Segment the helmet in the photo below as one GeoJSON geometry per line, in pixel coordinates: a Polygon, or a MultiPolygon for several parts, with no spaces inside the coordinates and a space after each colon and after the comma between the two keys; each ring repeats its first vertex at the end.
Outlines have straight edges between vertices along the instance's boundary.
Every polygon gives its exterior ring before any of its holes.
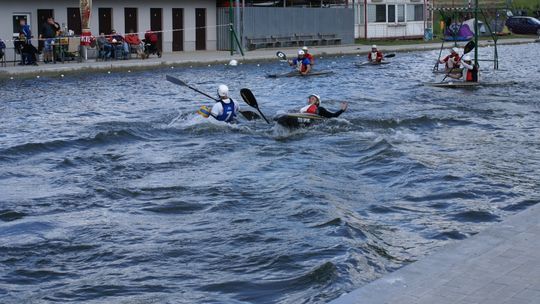
{"type": "Polygon", "coordinates": [[[321,99],[319,95],[317,94],[312,94],[308,96],[308,98],[315,97],[317,100],[320,106],[321,102],[321,99]]]}
{"type": "Polygon", "coordinates": [[[303,51],[307,52],[308,51],[308,47],[307,46],[303,46],[302,49],[303,51]]]}
{"type": "Polygon", "coordinates": [[[453,52],[458,53],[459,51],[460,50],[456,47],[454,47],[450,50],[453,52]]]}
{"type": "Polygon", "coordinates": [[[305,53],[303,50],[299,50],[298,53],[299,57],[301,54],[302,56],[306,54],[305,53]]]}
{"type": "Polygon", "coordinates": [[[472,60],[470,56],[467,54],[463,56],[462,59],[464,61],[471,61],[472,60]]]}
{"type": "Polygon", "coordinates": [[[219,86],[217,92],[219,97],[228,97],[229,92],[229,88],[226,85],[222,84],[220,85],[219,86]]]}
{"type": "Polygon", "coordinates": [[[377,46],[376,45],[372,45],[371,49],[372,48],[373,49],[377,49],[377,46]]]}

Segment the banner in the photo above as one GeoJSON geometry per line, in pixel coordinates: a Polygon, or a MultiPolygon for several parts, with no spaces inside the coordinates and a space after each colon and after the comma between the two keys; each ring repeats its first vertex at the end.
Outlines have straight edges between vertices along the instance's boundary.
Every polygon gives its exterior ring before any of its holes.
{"type": "Polygon", "coordinates": [[[81,24],[82,30],[81,45],[90,45],[92,37],[90,27],[90,22],[92,7],[92,0],[80,0],[80,6],[81,24]]]}

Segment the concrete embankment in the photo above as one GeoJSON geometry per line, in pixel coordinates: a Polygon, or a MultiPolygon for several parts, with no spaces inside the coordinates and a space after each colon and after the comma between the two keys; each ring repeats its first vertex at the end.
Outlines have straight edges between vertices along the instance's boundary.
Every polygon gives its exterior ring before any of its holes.
{"type": "MultiPolygon", "coordinates": [[[[236,59],[243,63],[252,63],[272,60],[276,60],[276,49],[265,49],[246,52],[244,57],[238,55],[230,56],[229,52],[221,51],[184,52],[164,54],[162,58],[153,57],[145,60],[135,59],[111,61],[99,61],[91,60],[80,62],[71,62],[51,64],[41,64],[37,66],[19,66],[9,62],[6,67],[0,68],[0,79],[23,78],[29,78],[39,76],[58,76],[66,74],[105,72],[123,72],[158,68],[163,67],[183,67],[207,65],[226,64],[232,59],[236,59]]],[[[311,52],[317,56],[365,54],[371,49],[369,45],[343,45],[341,46],[317,46],[311,47],[311,52]]],[[[400,52],[440,49],[440,43],[429,43],[427,44],[413,44],[401,45],[379,46],[385,52],[400,52]]],[[[505,39],[499,41],[499,45],[508,44],[534,43],[536,39],[505,39]]],[[[282,49],[290,55],[294,55],[296,48],[282,49]]],[[[480,46],[493,45],[491,41],[481,41],[480,46]]]]}

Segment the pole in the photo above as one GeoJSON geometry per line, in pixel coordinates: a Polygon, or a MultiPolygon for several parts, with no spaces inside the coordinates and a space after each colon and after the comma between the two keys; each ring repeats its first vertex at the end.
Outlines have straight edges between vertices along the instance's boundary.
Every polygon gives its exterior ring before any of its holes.
{"type": "Polygon", "coordinates": [[[236,0],[235,3],[236,7],[235,8],[235,32],[237,35],[241,32],[240,27],[240,0],[236,0]]]}
{"type": "Polygon", "coordinates": [[[233,4],[233,0],[230,0],[229,3],[229,25],[230,23],[229,31],[229,35],[230,51],[230,55],[233,56],[234,52],[234,46],[232,26],[234,23],[234,19],[233,4]]]}
{"type": "Polygon", "coordinates": [[[475,64],[477,64],[478,60],[478,31],[479,33],[478,24],[478,0],[475,0],[474,16],[475,20],[474,23],[475,33],[474,37],[475,45],[475,51],[474,56],[475,64]]]}

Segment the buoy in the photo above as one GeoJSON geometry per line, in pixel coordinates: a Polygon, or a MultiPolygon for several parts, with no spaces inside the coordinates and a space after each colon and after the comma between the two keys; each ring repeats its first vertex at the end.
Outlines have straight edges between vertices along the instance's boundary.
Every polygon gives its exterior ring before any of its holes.
{"type": "Polygon", "coordinates": [[[130,71],[132,70],[128,70],[128,73],[132,72],[130,71]]]}
{"type": "Polygon", "coordinates": [[[208,63],[208,67],[211,67],[210,63],[209,65],[208,63]]]}
{"type": "Polygon", "coordinates": [[[174,69],[174,66],[169,67],[172,69],[174,69]]]}
{"type": "Polygon", "coordinates": [[[13,80],[15,78],[11,77],[10,76],[10,80],[13,80]]]}
{"type": "Polygon", "coordinates": [[[35,77],[39,79],[41,77],[38,75],[35,77]]]}
{"type": "Polygon", "coordinates": [[[64,74],[59,75],[63,78],[64,76],[64,74]]]}
{"type": "Polygon", "coordinates": [[[232,66],[236,66],[238,65],[238,61],[234,59],[232,59],[231,61],[230,59],[229,65],[232,66]]]}
{"type": "Polygon", "coordinates": [[[106,72],[109,74],[112,72],[110,71],[106,72]]]}

